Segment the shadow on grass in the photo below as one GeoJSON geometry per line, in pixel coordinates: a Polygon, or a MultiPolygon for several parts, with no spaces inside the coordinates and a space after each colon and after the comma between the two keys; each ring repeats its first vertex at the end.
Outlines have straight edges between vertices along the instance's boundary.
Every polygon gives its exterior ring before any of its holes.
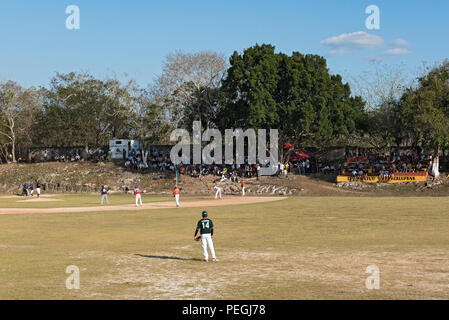
{"type": "Polygon", "coordinates": [[[169,260],[188,261],[202,261],[202,259],[194,258],[184,258],[172,256],[162,256],[150,255],[134,254],[137,256],[146,258],[157,259],[169,260]]]}

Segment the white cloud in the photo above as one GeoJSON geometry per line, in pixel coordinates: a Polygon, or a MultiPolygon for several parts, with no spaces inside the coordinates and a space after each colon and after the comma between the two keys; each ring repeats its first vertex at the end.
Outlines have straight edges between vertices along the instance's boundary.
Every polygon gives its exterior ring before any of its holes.
{"type": "Polygon", "coordinates": [[[351,51],[346,48],[341,47],[339,48],[332,49],[327,52],[331,55],[342,55],[350,52],[351,51]]]}
{"type": "Polygon", "coordinates": [[[354,50],[371,49],[375,48],[384,44],[383,38],[378,36],[374,35],[361,31],[357,32],[343,34],[322,40],[321,44],[331,47],[329,54],[345,54],[354,51],[354,50]]]}
{"type": "Polygon", "coordinates": [[[394,49],[389,49],[385,51],[385,54],[392,56],[405,55],[413,53],[409,50],[404,48],[392,48],[394,49]]]}
{"type": "Polygon", "coordinates": [[[393,40],[389,43],[393,46],[407,46],[409,45],[408,41],[407,41],[403,39],[399,38],[394,40],[393,40]]]}

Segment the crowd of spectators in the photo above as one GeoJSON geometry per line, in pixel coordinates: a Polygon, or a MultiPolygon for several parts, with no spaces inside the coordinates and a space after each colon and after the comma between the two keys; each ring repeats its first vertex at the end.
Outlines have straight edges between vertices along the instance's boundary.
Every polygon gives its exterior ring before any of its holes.
{"type": "Polygon", "coordinates": [[[24,158],[19,158],[17,162],[21,163],[30,161],[31,163],[42,162],[76,162],[85,160],[95,162],[101,162],[109,160],[110,156],[104,148],[100,148],[96,149],[91,148],[86,152],[80,149],[52,150],[43,150],[39,152],[31,152],[30,156],[28,161],[24,158]]]}
{"type": "MultiPolygon", "coordinates": [[[[261,176],[263,168],[257,164],[248,164],[245,156],[245,164],[241,165],[235,164],[230,165],[226,164],[220,164],[182,165],[178,166],[179,173],[183,175],[188,175],[192,177],[207,176],[211,175],[219,177],[223,181],[236,181],[240,178],[248,178],[261,176]]],[[[177,169],[170,159],[170,149],[161,150],[159,149],[142,150],[132,148],[129,153],[123,152],[123,162],[125,167],[133,171],[146,172],[176,172],[177,169]]],[[[83,149],[79,148],[59,150],[55,149],[35,151],[30,154],[29,159],[19,159],[19,162],[67,162],[90,161],[97,163],[111,160],[111,153],[105,148],[90,148],[87,152],[83,149]]],[[[290,174],[304,175],[319,172],[334,172],[334,166],[324,165],[314,159],[308,159],[297,159],[284,163],[278,162],[276,175],[281,176],[286,176],[290,174]]]]}
{"type": "Polygon", "coordinates": [[[149,152],[144,150],[143,155],[140,150],[131,149],[130,153],[125,158],[125,167],[139,171],[166,172],[175,172],[178,168],[180,175],[188,175],[192,177],[207,176],[212,175],[221,177],[222,181],[230,180],[231,181],[237,181],[239,177],[245,177],[247,178],[260,176],[261,167],[258,165],[250,165],[246,164],[242,165],[220,165],[194,164],[190,165],[186,164],[182,164],[177,167],[171,162],[169,151],[160,151],[154,150],[149,152]]]}
{"type": "Polygon", "coordinates": [[[427,154],[408,151],[399,152],[395,150],[388,154],[370,154],[366,155],[352,154],[348,154],[344,168],[343,174],[349,174],[354,177],[357,176],[362,177],[370,175],[376,175],[381,178],[386,179],[397,173],[404,173],[431,172],[432,160],[432,156],[427,154]]]}
{"type": "MultiPolygon", "coordinates": [[[[197,164],[187,165],[183,164],[178,167],[180,175],[188,175],[192,177],[207,176],[211,175],[220,177],[220,181],[236,181],[240,178],[244,178],[259,177],[262,173],[263,168],[257,164],[248,164],[248,160],[245,156],[245,164],[240,165],[238,164],[197,164]]],[[[124,153],[125,167],[138,171],[167,172],[175,172],[176,168],[170,159],[170,150],[163,151],[157,150],[144,151],[143,153],[139,150],[132,149],[127,156],[124,153]]],[[[278,163],[276,174],[280,176],[286,176],[290,173],[303,175],[313,173],[318,171],[317,165],[315,161],[310,159],[301,159],[303,160],[290,161],[286,163],[278,163]]]]}

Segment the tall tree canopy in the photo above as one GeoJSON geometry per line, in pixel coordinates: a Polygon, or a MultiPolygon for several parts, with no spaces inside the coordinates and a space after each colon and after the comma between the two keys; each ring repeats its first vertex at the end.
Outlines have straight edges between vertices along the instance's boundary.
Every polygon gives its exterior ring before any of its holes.
{"type": "Polygon", "coordinates": [[[44,91],[44,106],[41,116],[40,130],[44,131],[42,135],[41,145],[58,146],[76,146],[103,145],[107,143],[109,138],[118,137],[128,137],[137,124],[136,117],[136,98],[133,94],[135,90],[134,82],[130,82],[124,85],[114,79],[100,80],[83,73],[70,73],[68,74],[58,74],[52,79],[50,88],[44,91]]]}
{"type": "Polygon", "coordinates": [[[253,46],[247,49],[241,54],[234,52],[230,60],[230,67],[222,88],[224,99],[218,120],[220,128],[229,128],[234,127],[251,128],[279,129],[280,143],[290,142],[295,146],[306,145],[322,146],[337,137],[351,133],[357,128],[358,121],[363,115],[364,103],[360,97],[351,97],[351,92],[348,84],[343,83],[341,76],[330,74],[324,58],[316,55],[305,55],[295,52],[290,56],[282,53],[275,53],[275,46],[265,44],[253,46]]]}
{"type": "Polygon", "coordinates": [[[402,97],[400,103],[401,108],[400,113],[401,125],[407,130],[416,134],[420,143],[423,147],[434,151],[434,157],[433,170],[436,176],[438,176],[439,154],[441,147],[449,147],[449,61],[445,61],[441,65],[434,68],[427,74],[418,79],[418,84],[416,88],[409,88],[402,97]]]}
{"type": "Polygon", "coordinates": [[[37,112],[38,98],[37,91],[33,88],[24,89],[18,84],[12,81],[8,81],[0,84],[0,141],[3,143],[2,148],[3,157],[7,157],[10,152],[12,157],[12,161],[16,162],[16,151],[18,143],[22,143],[23,146],[31,144],[31,135],[34,122],[34,117],[37,112]]]}
{"type": "Polygon", "coordinates": [[[222,80],[226,73],[227,65],[225,57],[221,54],[210,51],[204,51],[193,53],[185,53],[178,51],[167,56],[163,66],[162,74],[157,77],[155,84],[152,89],[155,99],[155,103],[164,107],[168,120],[176,127],[182,127],[191,128],[193,121],[200,121],[205,129],[210,127],[214,120],[217,109],[217,90],[220,86],[222,80]]]}

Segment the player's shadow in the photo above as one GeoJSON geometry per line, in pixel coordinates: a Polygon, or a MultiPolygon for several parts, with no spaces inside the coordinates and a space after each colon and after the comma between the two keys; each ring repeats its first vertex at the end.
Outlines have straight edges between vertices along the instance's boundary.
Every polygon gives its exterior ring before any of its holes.
{"type": "Polygon", "coordinates": [[[164,256],[148,255],[136,254],[134,255],[146,258],[157,259],[169,260],[188,261],[202,261],[201,259],[195,258],[186,258],[171,256],[164,256]]]}

